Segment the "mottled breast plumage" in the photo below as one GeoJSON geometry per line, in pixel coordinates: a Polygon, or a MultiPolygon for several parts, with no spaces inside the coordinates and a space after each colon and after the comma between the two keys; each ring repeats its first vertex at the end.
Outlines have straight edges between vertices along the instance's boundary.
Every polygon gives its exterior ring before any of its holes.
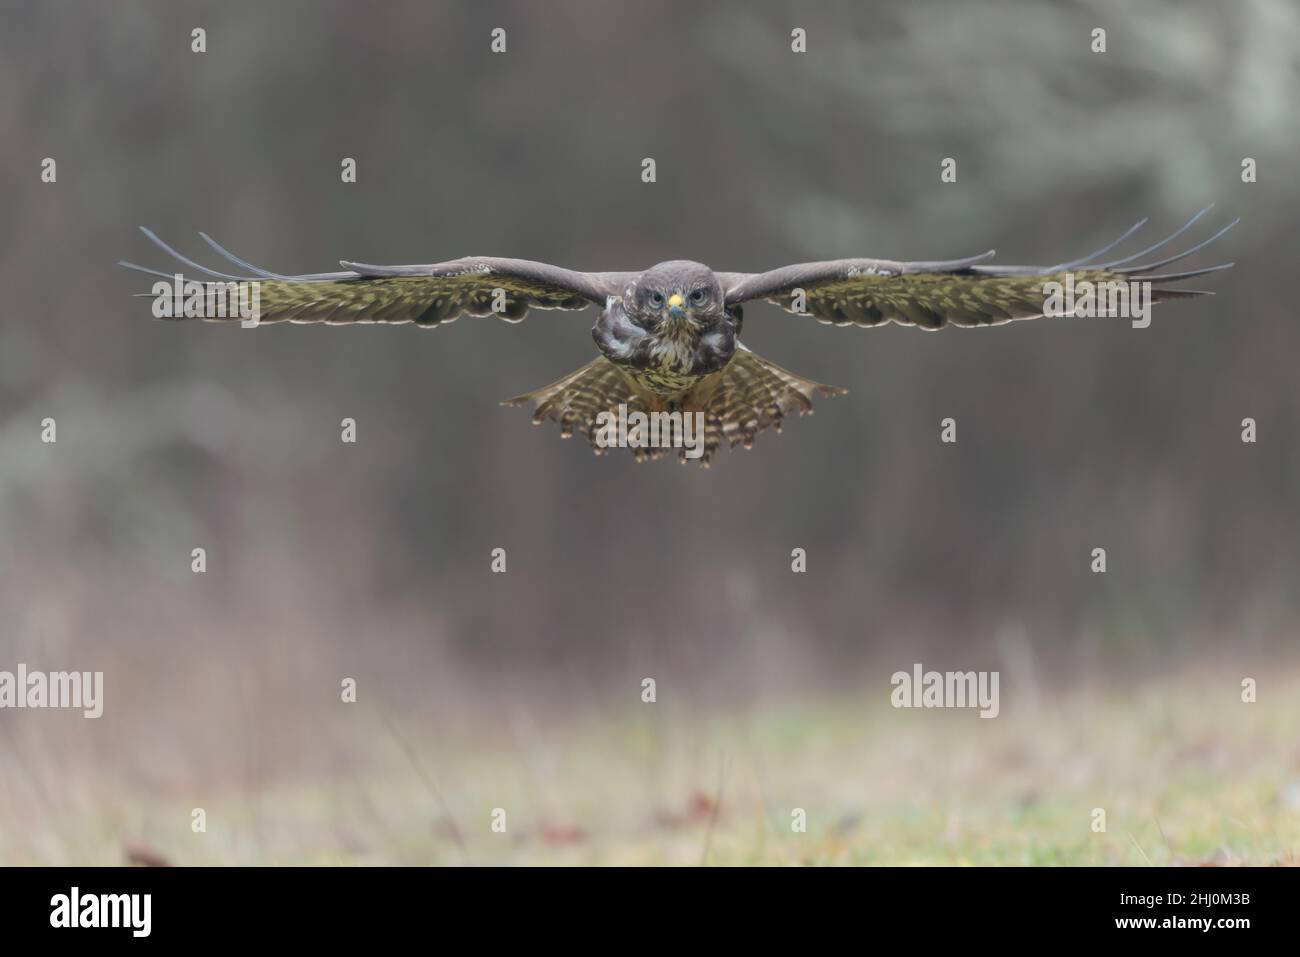
{"type": "Polygon", "coordinates": [[[735,353],[739,316],[732,317],[724,306],[721,290],[711,270],[698,263],[682,262],[663,263],[642,275],[624,291],[623,297],[611,297],[593,329],[593,338],[603,354],[644,391],[665,399],[676,397],[696,386],[701,380],[723,369],[735,353]]]}

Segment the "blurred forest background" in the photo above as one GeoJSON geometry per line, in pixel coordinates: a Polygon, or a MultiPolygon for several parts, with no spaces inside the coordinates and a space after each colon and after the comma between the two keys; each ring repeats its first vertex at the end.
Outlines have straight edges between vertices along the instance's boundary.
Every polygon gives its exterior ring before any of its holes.
{"type": "MultiPolygon", "coordinates": [[[[1291,674],[1297,623],[1300,326],[1292,296],[1299,187],[1300,9],[1292,0],[933,3],[0,2],[0,219],[0,666],[105,671],[106,716],[0,712],[0,862],[114,862],[131,840],[186,861],[485,859],[468,835],[513,793],[523,832],[601,860],[693,860],[699,850],[604,855],[590,806],[656,807],[657,820],[724,828],[715,789],[765,753],[767,817],[783,830],[773,792],[830,789],[836,827],[870,816],[871,782],[888,781],[903,808],[940,773],[955,776],[917,832],[1012,833],[1019,818],[955,819],[993,768],[1021,768],[1006,797],[1016,816],[1071,779],[1085,814],[1099,799],[1078,740],[1019,761],[1059,701],[1061,728],[1140,728],[1203,782],[1257,749],[1263,800],[1294,826],[1300,758],[1274,711],[1233,727],[1240,677],[1291,674]],[[747,345],[794,372],[851,389],[706,471],[591,453],[497,401],[554,380],[590,359],[592,314],[542,313],[517,326],[469,318],[443,329],[279,326],[258,330],[154,322],[123,259],[170,268],[134,227],[143,225],[205,262],[198,230],[275,272],[329,271],[340,258],[377,263],[433,262],[474,253],[532,258],[590,270],[633,269],[679,257],[734,271],[847,255],[948,259],[997,247],[1000,262],[1050,263],[1085,254],[1150,215],[1136,251],[1213,201],[1203,232],[1240,215],[1243,223],[1190,264],[1238,263],[1203,283],[1218,295],[1158,309],[1145,331],[1121,321],[1044,320],[979,332],[825,328],[760,304],[746,310],[747,345]],[[1001,669],[1004,716],[993,723],[890,711],[888,674],[917,660],[937,669],[1001,669]],[[224,851],[191,844],[189,807],[239,807],[213,817],[224,851]],[[1018,734],[966,768],[949,747],[1018,734]],[[913,765],[871,750],[883,741],[913,741],[913,765]],[[1142,695],[1168,696],[1165,718],[1143,725],[1142,695]],[[1173,745],[1183,722],[1169,715],[1198,715],[1204,735],[1173,745]],[[782,777],[780,754],[797,752],[805,777],[782,777]],[[275,843],[314,814],[323,832],[275,843]],[[342,677],[358,679],[358,704],[339,704],[342,677]],[[1092,693],[1138,711],[1090,712],[1092,693]],[[957,445],[938,442],[943,417],[958,419],[957,445]],[[942,158],[957,158],[958,183],[939,184],[942,158]],[[357,419],[357,445],[339,442],[341,418],[357,419]],[[1092,548],[1107,548],[1108,574],[1089,572],[1092,548]],[[339,182],[342,157],[358,160],[358,183],[339,182]],[[644,676],[657,678],[659,702],[639,702],[644,676]],[[808,550],[808,573],[791,574],[792,548],[808,550]],[[1258,420],[1259,442],[1240,442],[1242,418],[1258,420]],[[489,573],[494,547],[507,549],[508,573],[489,573]],[[489,52],[492,28],[507,29],[507,53],[489,52]],[[43,418],[57,419],[58,443],[40,443],[43,418]],[[1243,157],[1258,161],[1259,183],[1241,182],[1243,157]],[[207,53],[190,52],[192,28],[207,29],[207,53]],[[42,158],[57,159],[57,183],[40,182],[42,158]],[[1107,29],[1107,53],[1090,51],[1092,28],[1107,29]],[[792,28],[807,30],[807,53],[791,53],[792,28]],[[640,181],[642,158],[656,158],[657,183],[640,181]],[[194,547],[207,549],[207,573],[190,572],[194,547]],[[279,826],[267,807],[295,794],[279,826]],[[390,822],[378,838],[355,821],[390,822]]],[[[1002,859],[980,843],[962,850],[900,848],[891,859],[1002,859]]],[[[1282,854],[1278,818],[1265,815],[1259,856],[1282,854]]],[[[1123,836],[1098,861],[1134,859],[1123,836]]],[[[1147,778],[1122,779],[1139,807],[1147,778]]],[[[1133,769],[1155,759],[1134,743],[1133,769]]]]}

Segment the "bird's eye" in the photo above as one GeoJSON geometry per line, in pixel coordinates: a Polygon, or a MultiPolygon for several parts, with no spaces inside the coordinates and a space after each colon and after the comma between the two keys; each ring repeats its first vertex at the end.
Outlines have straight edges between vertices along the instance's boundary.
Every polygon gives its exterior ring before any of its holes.
{"type": "Polygon", "coordinates": [[[662,306],[664,299],[662,293],[656,291],[652,291],[648,298],[651,305],[657,307],[662,306]]]}
{"type": "Polygon", "coordinates": [[[707,292],[703,287],[695,289],[690,295],[691,301],[697,304],[700,304],[704,302],[706,298],[707,292]]]}

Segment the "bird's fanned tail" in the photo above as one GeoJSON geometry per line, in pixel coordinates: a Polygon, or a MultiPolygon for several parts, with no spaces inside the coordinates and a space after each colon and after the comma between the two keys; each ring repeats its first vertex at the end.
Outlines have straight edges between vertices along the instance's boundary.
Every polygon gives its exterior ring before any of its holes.
{"type": "Polygon", "coordinates": [[[780,433],[784,417],[793,412],[801,415],[813,413],[813,395],[835,396],[847,394],[847,389],[828,385],[799,376],[759,356],[741,345],[723,373],[717,389],[709,399],[706,409],[706,456],[724,438],[732,448],[738,444],[750,449],[757,434],[769,428],[780,433]]]}
{"type": "MultiPolygon", "coordinates": [[[[597,456],[609,450],[599,443],[602,411],[616,417],[622,404],[627,414],[660,412],[703,413],[702,451],[695,460],[707,468],[720,444],[751,446],[757,434],[770,428],[779,432],[787,414],[812,414],[814,395],[844,395],[847,390],[800,377],[740,346],[727,367],[678,399],[665,404],[645,395],[604,356],[541,389],[504,401],[503,405],[537,404],[532,418],[536,425],[549,420],[558,422],[565,439],[576,432],[586,436],[597,456]]],[[[637,460],[657,459],[674,450],[682,464],[692,460],[685,446],[628,447],[637,460]]]]}
{"type": "Polygon", "coordinates": [[[597,416],[604,411],[617,412],[620,403],[626,404],[630,410],[646,411],[631,384],[612,362],[601,356],[574,372],[542,388],[503,401],[501,405],[516,406],[536,402],[533,424],[540,424],[549,419],[560,423],[562,437],[569,438],[575,431],[589,438],[598,455],[606,451],[596,445],[597,416]]]}

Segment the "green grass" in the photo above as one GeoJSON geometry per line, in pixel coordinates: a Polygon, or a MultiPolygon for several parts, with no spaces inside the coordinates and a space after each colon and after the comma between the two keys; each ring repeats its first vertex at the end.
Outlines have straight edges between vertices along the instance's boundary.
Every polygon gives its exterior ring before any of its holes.
{"type": "Polygon", "coordinates": [[[557,722],[466,720],[436,741],[420,738],[417,720],[388,722],[359,711],[328,733],[350,736],[355,762],[334,773],[277,782],[260,789],[216,787],[190,800],[161,800],[108,778],[51,810],[0,814],[0,859],[7,863],[120,863],[127,844],[145,845],[175,864],[393,864],[1036,865],[1295,864],[1300,837],[1300,679],[1269,675],[1254,705],[1240,702],[1238,676],[1199,675],[1103,693],[1080,689],[1026,708],[1004,698],[1000,717],[982,721],[974,712],[894,711],[879,688],[831,701],[786,699],[728,714],[679,713],[663,702],[557,722]],[[208,812],[207,833],[191,833],[190,809],[198,804],[208,812]],[[497,806],[507,811],[507,833],[492,833],[489,816],[497,806]],[[791,833],[791,809],[807,811],[807,833],[791,833]],[[1107,831],[1092,831],[1092,810],[1106,809],[1107,831]]]}

